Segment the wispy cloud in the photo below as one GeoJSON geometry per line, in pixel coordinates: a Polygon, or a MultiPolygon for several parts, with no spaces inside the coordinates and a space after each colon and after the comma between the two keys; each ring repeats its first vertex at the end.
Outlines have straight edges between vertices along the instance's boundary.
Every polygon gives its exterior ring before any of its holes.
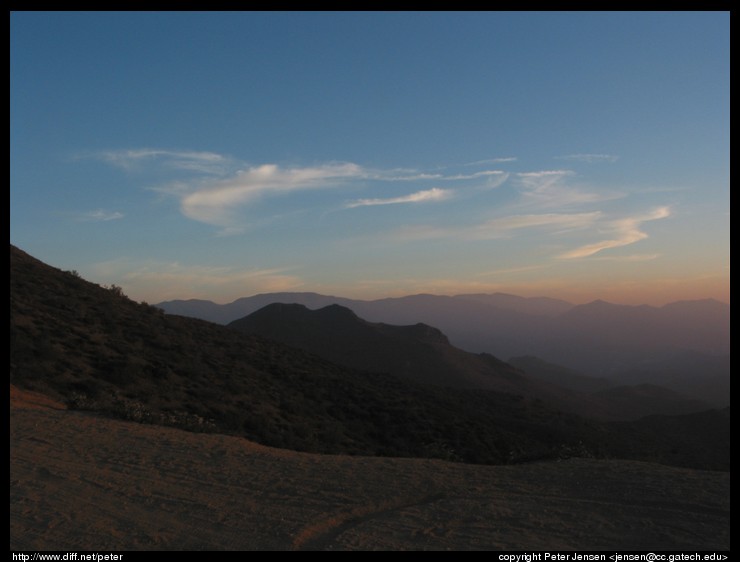
{"type": "Polygon", "coordinates": [[[417,203],[439,201],[450,199],[454,193],[452,190],[448,190],[437,188],[420,191],[404,196],[388,198],[360,199],[346,204],[344,208],[353,208],[367,206],[412,203],[417,203]]]}
{"type": "Polygon", "coordinates": [[[443,227],[428,225],[419,225],[403,227],[391,234],[395,239],[407,241],[446,238],[457,238],[471,240],[483,240],[510,237],[516,231],[535,229],[545,230],[554,234],[559,234],[591,227],[603,216],[600,211],[579,213],[550,213],[522,215],[512,215],[493,219],[474,225],[443,227]]]}
{"type": "Polygon", "coordinates": [[[350,163],[343,163],[301,168],[281,168],[273,164],[266,164],[240,172],[232,178],[219,181],[198,189],[184,196],[181,201],[181,209],[186,216],[197,221],[224,227],[233,226],[235,208],[252,202],[266,195],[277,195],[300,190],[321,189],[338,185],[341,181],[361,177],[365,174],[361,167],[350,163]]]}
{"type": "Polygon", "coordinates": [[[440,177],[443,180],[447,180],[451,181],[475,179],[483,177],[494,177],[503,178],[504,182],[509,175],[508,173],[503,171],[497,170],[487,170],[469,174],[461,174],[445,176],[440,177]]]}
{"type": "Polygon", "coordinates": [[[370,179],[374,179],[384,181],[414,181],[435,180],[444,178],[443,174],[435,173],[428,173],[413,171],[404,173],[403,171],[394,170],[389,172],[379,171],[375,170],[366,172],[366,176],[370,179]]]}
{"type": "Polygon", "coordinates": [[[543,170],[545,171],[523,172],[515,174],[519,180],[522,187],[527,190],[535,192],[543,192],[560,181],[565,177],[573,175],[573,172],[569,170],[543,170]]]}
{"type": "Polygon", "coordinates": [[[492,176],[504,176],[508,177],[508,172],[497,170],[485,170],[470,174],[457,174],[447,175],[439,173],[430,173],[415,171],[403,171],[395,170],[389,171],[369,170],[365,172],[366,178],[384,181],[419,181],[428,180],[451,181],[469,180],[492,176]]]}
{"type": "Polygon", "coordinates": [[[593,153],[578,153],[555,157],[558,159],[590,163],[605,162],[615,162],[620,158],[617,155],[593,153]]]}
{"type": "Polygon", "coordinates": [[[125,216],[123,213],[115,211],[109,211],[102,209],[98,209],[92,211],[81,213],[77,215],[77,220],[84,222],[103,222],[121,219],[125,216]]]}
{"type": "Polygon", "coordinates": [[[545,213],[512,215],[493,219],[474,225],[452,226],[417,225],[403,227],[389,234],[395,241],[407,241],[440,239],[489,240],[514,237],[517,233],[538,230],[550,236],[565,235],[577,231],[610,233],[607,239],[581,246],[554,256],[558,259],[568,259],[587,258],[608,261],[639,262],[657,259],[659,254],[635,254],[624,256],[603,256],[591,257],[605,250],[629,245],[649,237],[641,228],[643,223],[668,217],[671,213],[669,207],[660,207],[648,213],[614,220],[605,220],[604,212],[598,211],[578,213],[545,213]]]}
{"type": "MultiPolygon", "coordinates": [[[[408,240],[449,236],[480,239],[507,236],[513,231],[536,228],[557,232],[581,228],[601,218],[599,212],[591,209],[585,213],[572,212],[580,207],[624,196],[620,193],[594,190],[573,185],[574,172],[567,169],[542,170],[512,173],[497,169],[484,169],[468,173],[443,173],[407,168],[373,169],[346,162],[290,167],[268,164],[249,166],[217,153],[140,148],[91,153],[93,157],[124,169],[142,171],[146,168],[158,172],[155,177],[160,181],[165,177],[167,183],[149,189],[177,200],[182,214],[189,219],[219,227],[221,236],[237,234],[264,223],[270,217],[260,216],[247,221],[244,210],[263,199],[299,192],[345,187],[361,195],[354,199],[331,203],[329,209],[369,207],[439,202],[454,198],[474,196],[478,191],[495,189],[508,182],[519,192],[518,200],[507,200],[507,208],[499,208],[497,212],[505,216],[475,225],[451,226],[433,225],[408,227],[400,230],[408,240]],[[361,197],[362,191],[390,182],[425,182],[430,186],[402,195],[387,197],[361,197]],[[188,173],[189,175],[161,175],[168,169],[188,173]]],[[[471,164],[496,163],[514,161],[514,157],[488,159],[471,164]]],[[[87,220],[111,220],[119,217],[101,212],[87,220]]],[[[570,155],[595,158],[609,155],[570,155]]]]}
{"type": "Polygon", "coordinates": [[[482,165],[504,163],[517,161],[517,157],[500,157],[494,158],[481,160],[470,162],[463,164],[465,166],[469,166],[482,165]]]}
{"type": "MultiPolygon", "coordinates": [[[[181,197],[181,209],[184,215],[198,221],[222,227],[224,232],[235,233],[243,230],[236,223],[236,212],[238,208],[252,203],[261,198],[302,190],[324,189],[362,180],[382,181],[422,181],[426,180],[453,181],[487,178],[486,189],[499,187],[509,177],[508,173],[497,170],[485,170],[471,174],[450,176],[412,172],[406,174],[395,172],[370,171],[354,163],[332,163],[313,167],[291,168],[282,168],[274,164],[267,164],[240,171],[231,178],[214,181],[189,189],[180,184],[168,191],[181,197]]],[[[345,208],[440,201],[452,198],[455,194],[454,190],[435,187],[402,196],[389,198],[362,198],[345,204],[345,208]]]]}
{"type": "Polygon", "coordinates": [[[552,213],[521,215],[516,215],[494,219],[476,227],[477,231],[483,234],[488,233],[492,234],[507,232],[513,230],[537,228],[545,227],[560,232],[586,228],[593,225],[603,214],[599,211],[567,214],[561,213],[552,213]]]}
{"type": "Polygon", "coordinates": [[[624,197],[623,193],[612,191],[586,191],[570,185],[566,180],[575,174],[569,170],[544,170],[546,171],[524,172],[516,174],[518,185],[522,193],[523,203],[548,208],[574,206],[611,200],[624,197]]]}
{"type": "Polygon", "coordinates": [[[110,150],[88,153],[83,156],[97,158],[117,167],[130,171],[136,170],[145,165],[154,163],[174,169],[216,175],[224,173],[229,168],[230,160],[224,156],[213,152],[185,151],[154,149],[145,149],[110,150]]]}
{"type": "Polygon", "coordinates": [[[670,216],[670,209],[667,207],[660,207],[647,214],[616,220],[609,225],[612,236],[608,239],[582,246],[570,251],[560,254],[558,257],[562,259],[573,259],[589,257],[604,250],[620,247],[632,244],[644,239],[648,238],[648,234],[639,229],[643,223],[649,221],[661,219],[670,216]]]}
{"type": "MultiPolygon", "coordinates": [[[[411,169],[378,170],[366,168],[353,163],[331,163],[302,167],[282,167],[275,164],[266,164],[238,169],[238,162],[214,152],[181,151],[143,148],[139,149],[101,151],[89,153],[84,156],[98,159],[125,170],[135,171],[171,169],[201,174],[187,179],[175,176],[162,185],[147,188],[162,195],[178,198],[182,214],[190,219],[220,227],[220,233],[225,235],[243,232],[247,227],[241,219],[241,210],[259,200],[298,191],[316,190],[352,184],[356,190],[359,182],[413,182],[486,180],[485,184],[477,187],[494,188],[508,179],[508,173],[497,170],[484,170],[469,174],[446,175],[411,169]]],[[[453,190],[434,187],[398,197],[386,198],[361,198],[344,205],[345,208],[437,201],[452,198],[453,190]]]]}

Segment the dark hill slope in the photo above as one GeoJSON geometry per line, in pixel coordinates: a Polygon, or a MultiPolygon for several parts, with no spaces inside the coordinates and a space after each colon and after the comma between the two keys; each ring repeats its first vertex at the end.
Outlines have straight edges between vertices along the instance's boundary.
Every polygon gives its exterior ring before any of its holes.
{"type": "Polygon", "coordinates": [[[479,463],[499,463],[558,455],[583,440],[593,452],[600,449],[601,427],[576,417],[560,414],[539,403],[508,394],[430,388],[389,376],[338,366],[307,352],[196,319],[164,315],[156,308],[128,300],[117,287],[104,288],[44,264],[11,246],[11,330],[10,383],[59,398],[74,406],[141,421],[242,435],[268,445],[312,452],[447,458],[479,463]]]}
{"type": "Polygon", "coordinates": [[[512,357],[507,361],[512,365],[526,372],[529,376],[576,391],[589,393],[609,388],[614,384],[603,378],[591,377],[572,369],[545,361],[537,357],[531,356],[512,357]]]}
{"type": "Polygon", "coordinates": [[[338,305],[332,305],[316,310],[310,310],[302,304],[270,304],[247,317],[231,322],[229,326],[242,332],[264,336],[317,354],[334,362],[355,368],[381,372],[386,372],[423,383],[460,388],[484,388],[520,393],[522,386],[528,382],[521,371],[489,355],[476,355],[454,348],[442,332],[425,324],[402,326],[366,322],[349,309],[338,305]]]}
{"type": "Polygon", "coordinates": [[[646,433],[633,424],[629,430],[639,438],[625,438],[622,426],[601,424],[552,410],[539,401],[502,393],[446,389],[420,385],[394,377],[341,367],[306,352],[200,320],[164,315],[156,308],[128,300],[117,287],[104,288],[47,265],[11,245],[10,308],[10,383],[61,399],[72,406],[140,421],[246,436],[263,444],[311,452],[447,458],[477,463],[504,463],[533,459],[589,454],[617,457],[617,446],[626,441],[639,444],[626,452],[627,458],[656,460],[700,468],[715,445],[708,436],[691,442],[681,453],[681,458],[655,456],[662,438],[658,429],[646,433]]]}
{"type": "Polygon", "coordinates": [[[586,376],[576,371],[529,356],[509,359],[509,363],[522,370],[530,377],[567,388],[580,393],[587,393],[582,400],[604,404],[603,414],[612,414],[612,419],[629,420],[655,414],[673,415],[700,412],[711,408],[713,404],[691,397],[697,395],[689,391],[681,393],[653,384],[643,384],[615,386],[617,381],[586,376]]]}
{"type": "Polygon", "coordinates": [[[657,415],[647,416],[637,421],[613,422],[612,427],[617,430],[617,436],[611,443],[612,449],[618,458],[639,458],[683,466],[691,466],[691,457],[701,450],[703,467],[712,470],[730,470],[730,407],[682,415],[657,415]]]}
{"type": "Polygon", "coordinates": [[[675,415],[696,413],[709,409],[710,405],[705,402],[697,400],[663,387],[650,384],[640,384],[636,385],[612,387],[595,393],[591,396],[603,400],[624,413],[624,419],[633,419],[654,414],[675,415]]]}
{"type": "Polygon", "coordinates": [[[246,333],[260,335],[316,354],[335,363],[358,369],[389,373],[416,382],[454,388],[475,388],[517,394],[542,400],[565,411],[603,420],[629,420],[652,414],[682,414],[710,409],[710,405],[653,385],[611,388],[608,381],[585,376],[559,366],[549,364],[535,358],[523,358],[515,367],[490,355],[469,353],[452,346],[443,332],[424,324],[401,326],[367,322],[347,308],[335,304],[313,311],[302,305],[275,303],[267,306],[242,319],[233,322],[228,326],[246,333]]]}
{"type": "Polygon", "coordinates": [[[316,310],[310,310],[304,305],[275,303],[267,306],[239,320],[230,323],[229,327],[251,334],[259,335],[316,354],[333,362],[353,368],[387,373],[419,383],[456,388],[483,389],[541,399],[563,410],[591,417],[621,419],[618,411],[610,407],[608,402],[577,394],[547,382],[534,380],[518,369],[488,354],[469,353],[452,346],[445,335],[437,329],[422,323],[406,326],[366,322],[348,308],[335,304],[316,310]]]}
{"type": "MultiPolygon", "coordinates": [[[[421,322],[441,329],[455,346],[473,352],[486,352],[505,359],[517,356],[530,355],[594,376],[617,378],[622,373],[641,371],[646,376],[635,382],[657,382],[651,379],[656,368],[662,372],[665,367],[691,382],[693,396],[716,404],[715,396],[722,396],[729,380],[729,367],[720,372],[720,387],[712,381],[707,387],[703,372],[709,367],[714,371],[712,356],[730,356],[729,305],[711,300],[676,302],[662,307],[617,305],[599,301],[577,306],[551,299],[526,299],[509,295],[460,295],[455,297],[424,294],[364,301],[307,293],[274,293],[242,298],[228,304],[219,305],[202,301],[172,301],[159,304],[166,312],[226,323],[246,316],[271,303],[298,303],[314,309],[333,304],[345,306],[367,321],[403,325],[421,322]],[[694,353],[699,369],[684,365],[682,358],[687,352],[694,353]]],[[[614,380],[617,386],[630,383],[614,380]]]]}

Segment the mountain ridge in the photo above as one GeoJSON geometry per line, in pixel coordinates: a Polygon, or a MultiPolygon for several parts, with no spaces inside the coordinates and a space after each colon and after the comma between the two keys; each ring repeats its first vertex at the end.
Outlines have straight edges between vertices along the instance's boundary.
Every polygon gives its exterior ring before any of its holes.
{"type": "Polygon", "coordinates": [[[640,388],[620,387],[619,391],[607,380],[590,378],[556,366],[530,360],[524,364],[537,376],[531,376],[527,370],[503,361],[490,354],[475,354],[456,348],[440,330],[422,323],[406,326],[368,322],[346,307],[336,304],[313,310],[301,304],[272,303],[243,318],[230,323],[228,327],[250,334],[254,334],[316,354],[332,362],[352,368],[383,372],[420,383],[445,387],[483,389],[537,398],[566,411],[598,419],[634,419],[653,413],[673,414],[694,412],[709,408],[709,404],[682,396],[667,389],[654,390],[648,400],[640,388]]]}
{"type": "Polygon", "coordinates": [[[11,277],[10,384],[58,399],[72,408],[140,422],[174,426],[196,431],[239,435],[269,446],[319,453],[437,458],[484,464],[499,464],[558,455],[582,442],[591,443],[594,451],[600,447],[597,425],[576,416],[560,414],[545,405],[504,393],[442,389],[412,383],[389,375],[345,368],[306,352],[198,319],[166,315],[153,306],[129,300],[117,286],[102,287],[43,263],[11,245],[11,277]]]}
{"type": "MultiPolygon", "coordinates": [[[[195,298],[185,299],[170,299],[154,304],[166,310],[180,305],[197,304],[206,304],[212,307],[227,307],[255,301],[270,303],[275,302],[292,302],[303,304],[312,300],[318,303],[368,303],[398,299],[424,297],[489,301],[493,297],[505,297],[505,300],[532,302],[554,302],[558,306],[562,307],[564,311],[576,308],[588,308],[593,306],[604,305],[617,308],[636,308],[658,310],[694,304],[706,304],[727,309],[731,304],[712,298],[692,299],[683,299],[671,302],[658,306],[647,304],[632,305],[615,303],[602,299],[596,299],[580,304],[574,304],[564,300],[545,296],[533,297],[524,297],[507,293],[463,293],[451,295],[444,295],[429,293],[417,293],[396,297],[382,297],[374,299],[357,299],[324,294],[311,291],[296,291],[294,292],[278,292],[258,293],[254,295],[238,298],[225,303],[218,303],[212,300],[195,298]]],[[[547,315],[541,312],[536,313],[529,312],[530,315],[547,315]]],[[[507,309],[499,304],[498,308],[507,309]]],[[[513,306],[509,309],[522,308],[513,306]]]]}
{"type": "Polygon", "coordinates": [[[420,382],[460,388],[484,388],[505,392],[517,392],[523,389],[510,383],[512,378],[525,380],[522,372],[495,358],[483,358],[457,349],[450,345],[449,339],[438,329],[423,323],[404,326],[369,322],[361,318],[348,308],[335,304],[314,310],[300,304],[274,303],[227,325],[242,332],[255,334],[315,353],[334,362],[354,368],[385,372],[420,382]],[[487,385],[487,378],[503,379],[502,385],[487,385]],[[454,361],[464,363],[467,368],[455,368],[454,361]]]}
{"type": "Polygon", "coordinates": [[[201,320],[163,314],[159,308],[129,300],[118,286],[102,287],[43,263],[11,245],[10,310],[10,383],[22,389],[38,392],[63,402],[71,408],[150,424],[171,425],[193,431],[238,435],[269,446],[321,453],[436,458],[483,464],[505,464],[577,456],[626,458],[723,471],[729,466],[729,420],[716,411],[706,412],[690,446],[681,446],[683,417],[671,419],[668,434],[657,424],[651,434],[639,420],[626,426],[598,422],[554,409],[542,401],[494,391],[439,388],[414,383],[389,375],[345,368],[307,352],[201,320]]]}
{"type": "MultiPolygon", "coordinates": [[[[295,302],[315,309],[334,303],[347,307],[367,321],[401,325],[422,322],[436,327],[446,334],[452,344],[466,351],[477,353],[485,352],[505,360],[511,357],[532,356],[596,377],[615,378],[624,373],[656,368],[658,360],[680,370],[683,377],[693,377],[697,380],[690,386],[699,393],[699,397],[721,407],[727,403],[719,399],[729,384],[729,366],[720,372],[711,369],[720,376],[713,388],[704,388],[700,374],[703,369],[684,367],[674,358],[688,352],[705,356],[704,364],[716,364],[716,358],[730,355],[729,305],[710,299],[672,302],[661,307],[617,305],[600,301],[570,307],[558,315],[546,314],[535,315],[491,305],[490,299],[475,295],[454,297],[424,294],[364,301],[309,293],[267,293],[251,297],[245,297],[226,305],[211,304],[206,313],[199,300],[198,307],[181,302],[158,304],[168,313],[194,316],[226,323],[243,317],[272,302],[295,302]]],[[[683,392],[687,385],[673,389],[683,392]]]]}

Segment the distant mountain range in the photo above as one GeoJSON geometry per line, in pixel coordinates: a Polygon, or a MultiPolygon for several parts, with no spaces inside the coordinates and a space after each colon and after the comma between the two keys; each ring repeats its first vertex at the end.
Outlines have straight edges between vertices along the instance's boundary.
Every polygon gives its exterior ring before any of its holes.
{"type": "Polygon", "coordinates": [[[520,347],[534,348],[531,354],[542,357],[548,354],[542,352],[576,340],[581,347],[589,343],[596,348],[595,353],[609,351],[634,353],[659,351],[663,353],[687,350],[714,355],[729,354],[729,305],[711,299],[675,302],[661,307],[617,305],[598,300],[584,305],[572,305],[564,301],[545,298],[526,298],[503,294],[443,296],[423,294],[367,301],[309,293],[268,293],[239,299],[231,303],[222,305],[202,300],[179,300],[162,302],[156,305],[168,313],[201,318],[209,321],[226,324],[273,303],[296,303],[314,309],[336,304],[346,307],[368,321],[396,324],[411,324],[421,322],[437,327],[448,335],[453,343],[467,350],[478,352],[495,352],[496,356],[507,357],[526,354],[514,352],[520,347]],[[480,348],[501,346],[501,350],[480,348]]]}
{"type": "Polygon", "coordinates": [[[316,354],[336,363],[359,369],[388,373],[418,382],[458,388],[483,388],[520,394],[529,381],[521,371],[489,355],[468,353],[453,347],[443,333],[437,329],[421,323],[408,326],[401,326],[368,322],[360,318],[348,308],[338,305],[330,305],[313,311],[302,305],[275,303],[267,306],[241,319],[230,323],[229,327],[247,333],[260,335],[316,354]]]}
{"type": "Polygon", "coordinates": [[[430,295],[413,295],[409,297],[382,299],[371,301],[358,300],[309,292],[283,292],[281,293],[269,293],[241,298],[227,304],[220,305],[208,300],[195,299],[166,301],[156,305],[169,313],[202,318],[217,323],[226,324],[268,305],[276,302],[302,304],[312,309],[320,308],[333,304],[338,304],[351,309],[360,314],[372,313],[377,310],[383,312],[387,310],[387,305],[395,303],[411,303],[415,301],[456,300],[482,304],[503,310],[538,316],[556,316],[577,306],[562,300],[543,297],[527,298],[503,293],[487,294],[464,294],[453,297],[430,295]]]}
{"type": "Polygon", "coordinates": [[[615,305],[601,301],[576,306],[560,300],[545,298],[527,298],[504,294],[443,296],[421,295],[366,301],[308,293],[272,293],[243,298],[221,305],[202,300],[168,301],[156,305],[167,313],[195,317],[226,324],[274,303],[300,304],[315,309],[337,304],[348,308],[366,321],[399,325],[423,323],[437,328],[447,335],[452,344],[469,352],[488,353],[500,358],[532,356],[586,375],[610,380],[611,385],[650,383],[665,386],[719,406],[729,405],[729,382],[730,326],[729,305],[714,300],[682,301],[660,307],[615,305]]]}
{"type": "MultiPolygon", "coordinates": [[[[551,388],[493,357],[470,354],[452,348],[443,333],[427,325],[383,326],[366,322],[338,306],[316,314],[293,307],[271,307],[260,321],[268,327],[282,312],[306,317],[304,329],[316,321],[334,330],[371,330],[357,333],[393,350],[385,359],[391,368],[404,368],[403,360],[419,361],[421,365],[447,364],[436,376],[453,376],[472,384],[480,377],[515,382],[520,391],[502,392],[480,388],[459,388],[419,382],[408,375],[417,369],[396,375],[341,365],[296,347],[205,321],[163,314],[159,308],[129,300],[117,286],[101,287],[47,265],[11,246],[10,305],[10,383],[20,388],[40,392],[65,402],[70,407],[141,422],[175,426],[192,430],[235,434],[276,447],[325,453],[442,458],[465,462],[495,464],[580,456],[638,459],[705,469],[729,470],[729,410],[710,410],[690,416],[654,416],[627,422],[604,422],[573,414],[543,398],[533,398],[525,390],[551,388]]],[[[344,345],[358,345],[349,332],[344,345]]]]}
{"type": "Polygon", "coordinates": [[[652,393],[646,390],[647,385],[614,387],[609,381],[585,376],[533,358],[520,360],[517,368],[486,353],[475,354],[453,347],[441,331],[422,323],[406,326],[367,322],[345,307],[334,304],[313,311],[303,305],[274,303],[228,325],[237,330],[271,339],[318,355],[334,363],[357,369],[387,373],[415,382],[453,388],[477,388],[537,398],[566,411],[601,419],[635,419],[648,414],[677,414],[701,411],[710,407],[708,403],[686,397],[658,386],[650,386],[652,393]]]}

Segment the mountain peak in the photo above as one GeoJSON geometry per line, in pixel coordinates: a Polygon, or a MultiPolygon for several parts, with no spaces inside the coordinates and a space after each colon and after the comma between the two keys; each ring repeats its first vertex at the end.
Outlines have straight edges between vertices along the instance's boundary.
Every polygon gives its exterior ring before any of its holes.
{"type": "Polygon", "coordinates": [[[273,304],[230,324],[234,329],[272,339],[313,353],[338,364],[357,369],[388,373],[419,382],[446,387],[469,388],[484,388],[509,392],[524,392],[521,373],[502,361],[490,361],[452,346],[443,331],[424,323],[401,325],[368,322],[356,315],[352,310],[337,304],[326,306],[318,310],[310,310],[302,305],[277,305],[273,304]]]}
{"type": "Polygon", "coordinates": [[[410,333],[411,333],[420,340],[435,343],[450,345],[449,339],[447,337],[441,330],[423,323],[419,323],[408,327],[410,333]]]}
{"type": "Polygon", "coordinates": [[[256,312],[276,314],[285,313],[296,313],[309,312],[309,309],[305,305],[297,303],[292,303],[277,302],[266,305],[256,312]]]}
{"type": "Polygon", "coordinates": [[[352,310],[344,306],[337,304],[331,304],[315,311],[315,314],[319,315],[324,319],[328,320],[353,321],[362,321],[352,310]]]}

